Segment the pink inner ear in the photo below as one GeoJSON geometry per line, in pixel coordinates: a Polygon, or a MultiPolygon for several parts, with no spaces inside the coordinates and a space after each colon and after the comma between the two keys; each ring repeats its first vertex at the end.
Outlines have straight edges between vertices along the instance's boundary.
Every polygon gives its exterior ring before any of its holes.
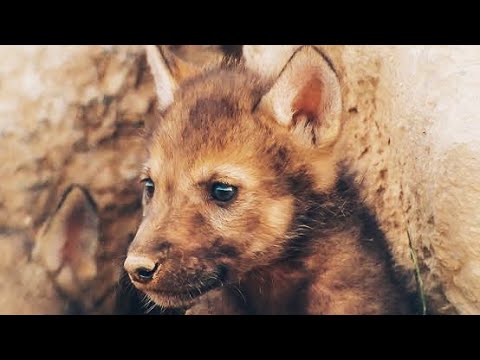
{"type": "Polygon", "coordinates": [[[79,253],[81,245],[82,227],[84,227],[86,223],[86,209],[82,206],[76,206],[71,212],[68,217],[66,223],[66,242],[63,248],[62,254],[65,263],[73,264],[79,253]]]}
{"type": "Polygon", "coordinates": [[[319,121],[319,117],[321,116],[321,106],[323,101],[322,97],[323,93],[323,84],[321,80],[316,77],[312,77],[300,90],[293,102],[292,107],[294,114],[292,125],[295,126],[298,119],[305,117],[310,121],[319,121]]]}

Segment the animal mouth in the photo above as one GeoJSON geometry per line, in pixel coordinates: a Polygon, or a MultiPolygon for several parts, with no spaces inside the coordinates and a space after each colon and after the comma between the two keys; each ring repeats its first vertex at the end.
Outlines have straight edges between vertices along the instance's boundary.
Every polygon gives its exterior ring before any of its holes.
{"type": "Polygon", "coordinates": [[[198,280],[185,286],[169,289],[160,288],[154,289],[149,289],[146,293],[150,299],[158,305],[167,308],[189,308],[197,298],[206,293],[212,290],[223,286],[226,273],[226,269],[223,267],[219,267],[215,272],[205,276],[206,280],[198,280]]]}

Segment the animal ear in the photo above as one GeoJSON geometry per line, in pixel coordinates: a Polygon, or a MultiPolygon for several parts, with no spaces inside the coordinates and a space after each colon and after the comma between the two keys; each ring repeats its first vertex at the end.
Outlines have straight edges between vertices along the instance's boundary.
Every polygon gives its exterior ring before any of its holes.
{"type": "Polygon", "coordinates": [[[147,61],[150,67],[154,80],[157,97],[158,106],[161,111],[165,110],[173,101],[174,97],[174,93],[177,87],[177,84],[165,58],[160,48],[156,45],[146,45],[146,53],[147,61]]]}
{"type": "Polygon", "coordinates": [[[296,140],[305,146],[313,146],[317,148],[327,148],[333,145],[337,139],[340,132],[341,124],[340,118],[342,109],[340,85],[334,70],[327,59],[313,47],[307,46],[298,49],[281,71],[268,93],[264,96],[259,104],[259,109],[268,113],[280,124],[290,129],[296,140]]]}
{"type": "Polygon", "coordinates": [[[68,293],[79,293],[97,274],[97,266],[96,257],[99,240],[99,220],[96,205],[88,191],[77,185],[73,185],[65,191],[55,212],[42,227],[36,238],[36,242],[33,252],[33,258],[44,265],[56,278],[58,285],[68,293]]]}
{"type": "Polygon", "coordinates": [[[242,57],[247,68],[265,78],[272,78],[278,76],[281,71],[292,55],[301,45],[244,45],[242,49],[242,57]]]}
{"type": "Polygon", "coordinates": [[[173,102],[175,91],[180,83],[185,80],[196,75],[201,71],[201,67],[191,62],[186,61],[175,55],[168,45],[146,45],[146,49],[147,61],[151,69],[155,84],[158,101],[159,110],[163,111],[173,102]]]}

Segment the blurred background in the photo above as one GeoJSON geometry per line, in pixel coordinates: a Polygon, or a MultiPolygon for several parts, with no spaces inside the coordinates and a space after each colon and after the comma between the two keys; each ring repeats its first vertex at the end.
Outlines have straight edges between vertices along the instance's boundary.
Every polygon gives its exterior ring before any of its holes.
{"type": "MultiPolygon", "coordinates": [[[[119,281],[122,261],[128,244],[133,237],[139,222],[141,203],[141,188],[138,182],[138,174],[143,158],[140,130],[153,117],[155,106],[155,93],[142,46],[1,46],[0,51],[0,212],[0,272],[9,273],[22,262],[32,262],[30,253],[35,244],[35,234],[54,212],[64,190],[72,183],[83,185],[90,193],[97,205],[100,219],[100,244],[97,254],[97,276],[92,297],[98,300],[105,294],[110,294],[109,301],[102,303],[100,312],[110,312],[114,307],[115,297],[109,289],[119,281]]],[[[200,63],[220,54],[239,56],[241,46],[201,45],[171,46],[171,50],[186,60],[200,63]]],[[[0,287],[0,299],[11,296],[5,282],[0,287]]],[[[17,280],[17,285],[25,287],[42,287],[41,283],[36,285],[17,280]]],[[[41,296],[31,289],[22,289],[23,296],[41,296]]]]}

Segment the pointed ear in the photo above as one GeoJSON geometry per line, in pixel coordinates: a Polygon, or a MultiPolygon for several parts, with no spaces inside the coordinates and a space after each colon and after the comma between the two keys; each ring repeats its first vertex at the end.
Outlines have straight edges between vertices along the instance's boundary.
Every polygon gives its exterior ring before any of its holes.
{"type": "Polygon", "coordinates": [[[87,190],[77,185],[73,185],[65,191],[55,212],[43,226],[36,238],[36,242],[33,252],[33,258],[44,265],[50,272],[56,276],[58,285],[70,293],[76,293],[97,276],[97,269],[96,256],[99,240],[99,219],[94,201],[87,190]]]}
{"type": "Polygon", "coordinates": [[[295,139],[303,145],[308,147],[327,148],[333,145],[337,139],[340,132],[341,124],[340,118],[342,109],[340,85],[334,70],[329,62],[319,51],[312,47],[306,46],[298,49],[280,73],[270,90],[262,99],[259,105],[259,110],[267,112],[280,124],[290,129],[295,139]]]}
{"type": "Polygon", "coordinates": [[[146,53],[148,62],[153,75],[157,94],[159,110],[162,111],[166,109],[173,101],[175,91],[180,83],[185,80],[196,75],[201,71],[201,67],[196,65],[192,62],[188,62],[175,55],[168,45],[146,45],[146,53]]]}
{"type": "Polygon", "coordinates": [[[155,45],[146,45],[146,51],[147,61],[150,67],[154,80],[157,96],[158,106],[161,111],[165,110],[173,101],[175,91],[177,87],[177,84],[169,67],[159,47],[155,45]]]}
{"type": "Polygon", "coordinates": [[[244,60],[246,67],[265,78],[273,78],[279,75],[279,74],[292,55],[302,45],[244,45],[242,49],[242,57],[244,60]]]}

